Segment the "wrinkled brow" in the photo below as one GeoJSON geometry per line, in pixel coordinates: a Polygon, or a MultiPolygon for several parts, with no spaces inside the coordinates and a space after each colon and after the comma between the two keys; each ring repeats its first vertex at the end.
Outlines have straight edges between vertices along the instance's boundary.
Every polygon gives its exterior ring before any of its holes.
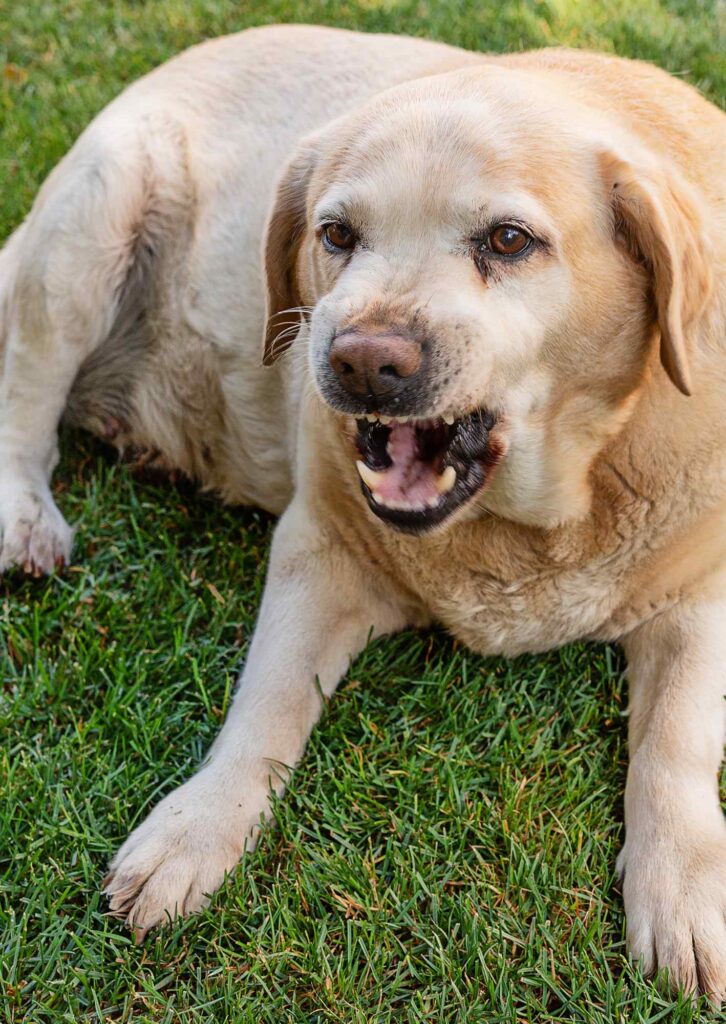
{"type": "Polygon", "coordinates": [[[349,189],[340,185],[330,188],[316,205],[313,211],[313,223],[317,225],[331,221],[343,221],[349,224],[351,217],[355,216],[357,204],[349,189]]]}
{"type": "Polygon", "coordinates": [[[510,222],[523,226],[538,236],[540,240],[552,245],[557,234],[556,225],[547,210],[528,192],[498,192],[474,207],[469,206],[461,219],[465,221],[473,238],[491,229],[495,224],[510,222]]]}

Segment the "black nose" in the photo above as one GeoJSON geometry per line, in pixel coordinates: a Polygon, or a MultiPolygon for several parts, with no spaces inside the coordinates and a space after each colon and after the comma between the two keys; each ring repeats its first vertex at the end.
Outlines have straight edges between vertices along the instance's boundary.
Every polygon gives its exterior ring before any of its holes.
{"type": "Polygon", "coordinates": [[[398,335],[362,335],[354,333],[345,333],[334,339],[329,352],[330,365],[343,388],[354,397],[362,399],[391,399],[401,392],[420,368],[422,356],[421,347],[415,340],[398,335]]]}

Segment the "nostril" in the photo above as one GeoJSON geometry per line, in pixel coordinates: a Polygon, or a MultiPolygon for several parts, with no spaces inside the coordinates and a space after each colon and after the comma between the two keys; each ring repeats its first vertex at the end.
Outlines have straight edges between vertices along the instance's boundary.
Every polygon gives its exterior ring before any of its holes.
{"type": "Polygon", "coordinates": [[[373,395],[389,397],[401,389],[406,381],[419,371],[422,358],[422,347],[415,339],[393,334],[362,335],[351,331],[334,337],[328,355],[329,365],[346,391],[359,397],[373,395]]]}

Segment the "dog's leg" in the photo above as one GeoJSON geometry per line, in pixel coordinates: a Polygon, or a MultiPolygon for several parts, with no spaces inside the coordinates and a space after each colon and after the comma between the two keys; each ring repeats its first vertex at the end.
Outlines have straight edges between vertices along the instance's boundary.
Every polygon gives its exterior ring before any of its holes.
{"type": "Polygon", "coordinates": [[[372,567],[359,565],[335,536],[329,536],[297,498],[286,511],[276,530],[260,615],[233,705],[205,764],[190,780],[164,798],[126,841],[113,859],[105,885],[112,911],[126,918],[139,935],[168,919],[199,909],[255,841],[260,820],[269,814],[271,789],[281,794],[287,774],[299,760],[311,730],[322,710],[322,698],[331,696],[352,657],[363,648],[369,637],[404,628],[407,618],[372,567]]]}
{"type": "Polygon", "coordinates": [[[630,679],[630,761],[625,800],[626,840],[618,864],[623,876],[628,948],[648,972],[667,971],[671,986],[706,993],[716,1002],[726,998],[726,824],[719,800],[718,772],[723,753],[726,717],[726,601],[696,607],[676,608],[637,630],[625,643],[630,679]]]}
{"type": "Polygon", "coordinates": [[[105,140],[100,128],[66,158],[47,181],[26,223],[9,242],[0,261],[4,359],[0,377],[0,573],[15,565],[39,575],[70,559],[71,531],[50,496],[49,477],[57,461],[57,427],[82,362],[109,336],[132,268],[144,224],[145,187],[141,147],[131,138],[125,151],[116,139],[105,140]]]}
{"type": "Polygon", "coordinates": [[[49,479],[57,459],[57,427],[76,373],[83,357],[83,350],[75,342],[56,336],[44,324],[36,334],[30,311],[27,316],[20,314],[9,335],[4,371],[0,388],[0,573],[15,565],[38,576],[69,560],[72,533],[50,495],[49,479]]]}

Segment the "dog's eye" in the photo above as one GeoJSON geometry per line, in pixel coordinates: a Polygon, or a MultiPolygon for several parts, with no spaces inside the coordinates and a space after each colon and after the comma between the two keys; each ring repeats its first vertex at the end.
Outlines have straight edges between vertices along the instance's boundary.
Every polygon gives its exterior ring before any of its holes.
{"type": "Polygon", "coordinates": [[[325,225],[322,234],[322,238],[325,245],[329,250],[350,250],[355,247],[356,239],[354,233],[347,225],[341,222],[333,222],[325,225]]]}
{"type": "Polygon", "coordinates": [[[503,256],[518,256],[522,254],[531,246],[533,239],[528,233],[515,225],[509,224],[499,224],[491,231],[487,239],[487,247],[493,252],[503,256]]]}

